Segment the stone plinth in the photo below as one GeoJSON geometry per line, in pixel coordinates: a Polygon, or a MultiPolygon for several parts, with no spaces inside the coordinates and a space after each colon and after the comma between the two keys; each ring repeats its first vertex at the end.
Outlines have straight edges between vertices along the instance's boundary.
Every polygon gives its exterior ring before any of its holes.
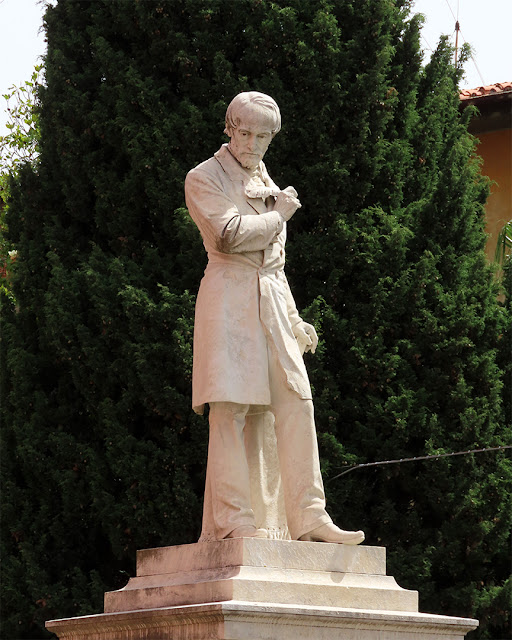
{"type": "Polygon", "coordinates": [[[353,546],[244,538],[139,551],[137,558],[137,575],[121,590],[105,593],[105,614],[48,622],[46,626],[62,640],[278,640],[335,640],[462,640],[466,633],[478,625],[478,621],[418,613],[418,593],[400,588],[393,577],[386,575],[385,549],[379,547],[353,546]]]}
{"type": "Polygon", "coordinates": [[[374,547],[241,538],[230,540],[139,551],[137,559],[137,577],[131,579],[123,589],[105,594],[105,613],[179,605],[226,601],[259,602],[369,609],[381,609],[401,611],[418,611],[418,593],[399,588],[393,577],[386,576],[385,548],[374,547]]]}

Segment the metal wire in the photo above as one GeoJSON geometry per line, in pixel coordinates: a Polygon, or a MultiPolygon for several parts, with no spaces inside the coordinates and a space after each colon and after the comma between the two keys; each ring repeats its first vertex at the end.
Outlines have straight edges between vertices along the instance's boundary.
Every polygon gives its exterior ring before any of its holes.
{"type": "MultiPolygon", "coordinates": [[[[486,84],[481,72],[477,64],[475,57],[474,57],[472,52],[470,50],[470,56],[473,63],[482,83],[482,86],[485,86],[486,84]]],[[[460,29],[459,28],[459,32],[461,36],[465,43],[467,43],[467,41],[462,33],[460,29]]]]}
{"type": "Polygon", "coordinates": [[[407,458],[403,458],[394,460],[389,460],[358,464],[351,467],[330,479],[326,482],[331,482],[344,475],[359,468],[385,465],[406,462],[436,459],[453,456],[463,455],[508,449],[512,449],[512,445],[505,445],[501,446],[477,449],[448,453],[407,458]]]}
{"type": "Polygon", "coordinates": [[[448,0],[445,0],[451,13],[454,20],[457,21],[458,19],[458,8],[457,11],[457,16],[455,16],[455,15],[448,0]]]}

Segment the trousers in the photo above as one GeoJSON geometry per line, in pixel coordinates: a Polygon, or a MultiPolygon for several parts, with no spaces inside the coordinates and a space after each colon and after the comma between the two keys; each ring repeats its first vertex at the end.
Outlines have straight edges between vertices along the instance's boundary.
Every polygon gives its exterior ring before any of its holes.
{"type": "Polygon", "coordinates": [[[210,426],[207,469],[201,540],[223,539],[239,526],[251,525],[267,529],[271,520],[275,521],[275,513],[279,507],[277,501],[283,498],[288,537],[295,539],[322,525],[332,521],[325,509],[325,496],[320,466],[312,400],[303,399],[288,386],[285,374],[271,343],[268,347],[269,377],[271,396],[271,406],[238,404],[229,402],[210,402],[209,422],[210,426]],[[264,432],[272,423],[276,433],[273,442],[277,452],[268,449],[268,434],[264,432]],[[254,502],[259,504],[259,512],[255,513],[254,502]],[[254,465],[263,473],[254,473],[254,465]]]}

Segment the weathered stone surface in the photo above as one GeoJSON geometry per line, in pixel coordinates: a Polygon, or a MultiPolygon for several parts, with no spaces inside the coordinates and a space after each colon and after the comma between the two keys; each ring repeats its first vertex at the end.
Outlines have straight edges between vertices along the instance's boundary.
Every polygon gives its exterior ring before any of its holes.
{"type": "Polygon", "coordinates": [[[271,605],[260,603],[243,603],[229,602],[106,614],[66,620],[58,620],[47,623],[47,627],[63,640],[412,640],[463,640],[466,634],[478,626],[476,620],[416,613],[401,613],[390,611],[371,611],[289,605],[271,605]]]}
{"type": "Polygon", "coordinates": [[[149,608],[234,600],[239,601],[338,607],[375,610],[418,611],[418,593],[400,588],[392,576],[385,576],[385,548],[246,538],[240,538],[142,551],[138,553],[137,574],[123,589],[105,594],[105,612],[118,612],[149,608]]]}
{"type": "Polygon", "coordinates": [[[271,567],[278,568],[385,575],[386,571],[386,551],[384,547],[352,546],[289,541],[280,541],[250,538],[239,538],[211,542],[141,550],[137,553],[137,576],[145,576],[235,566],[271,567]]]}
{"type": "Polygon", "coordinates": [[[399,587],[392,576],[386,576],[385,548],[249,538],[241,538],[139,551],[137,559],[137,574],[123,589],[105,594],[105,614],[48,622],[46,626],[62,640],[461,640],[479,624],[474,620],[418,613],[418,594],[399,587]]]}

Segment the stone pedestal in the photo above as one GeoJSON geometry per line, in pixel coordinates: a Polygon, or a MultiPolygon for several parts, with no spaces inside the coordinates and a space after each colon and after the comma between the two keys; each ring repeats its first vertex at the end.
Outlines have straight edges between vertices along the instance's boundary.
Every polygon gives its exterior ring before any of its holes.
{"type": "Polygon", "coordinates": [[[407,640],[460,640],[479,623],[475,620],[418,613],[418,593],[400,588],[393,577],[386,575],[385,548],[245,538],[138,551],[137,574],[123,589],[105,594],[105,614],[47,622],[47,628],[57,634],[60,640],[282,640],[407,640]]]}

